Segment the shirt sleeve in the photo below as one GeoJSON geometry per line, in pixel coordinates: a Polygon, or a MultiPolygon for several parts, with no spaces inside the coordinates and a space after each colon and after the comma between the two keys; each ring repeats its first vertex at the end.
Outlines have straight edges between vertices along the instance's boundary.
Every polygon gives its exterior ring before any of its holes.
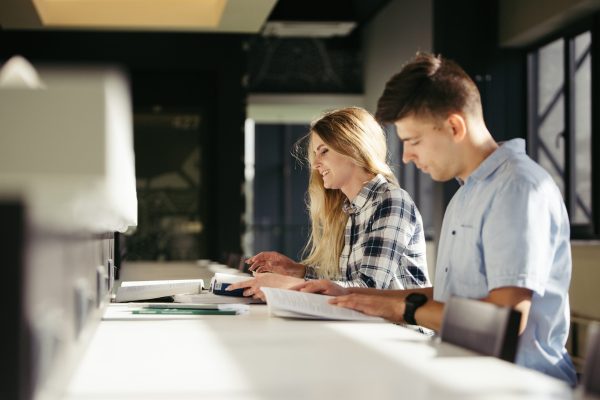
{"type": "Polygon", "coordinates": [[[547,181],[537,185],[521,180],[508,184],[497,193],[485,219],[482,229],[483,257],[488,284],[488,290],[509,286],[523,287],[531,290],[542,296],[554,261],[556,244],[561,235],[568,234],[568,220],[565,216],[566,211],[556,188],[547,181]]]}
{"type": "Polygon", "coordinates": [[[363,255],[359,269],[351,273],[351,279],[334,282],[344,287],[372,287],[382,289],[390,288],[393,279],[399,281],[397,285],[406,288],[411,288],[429,286],[425,254],[425,243],[421,219],[416,207],[408,195],[403,192],[401,196],[392,195],[389,191],[375,209],[365,228],[365,239],[363,243],[363,255]]]}

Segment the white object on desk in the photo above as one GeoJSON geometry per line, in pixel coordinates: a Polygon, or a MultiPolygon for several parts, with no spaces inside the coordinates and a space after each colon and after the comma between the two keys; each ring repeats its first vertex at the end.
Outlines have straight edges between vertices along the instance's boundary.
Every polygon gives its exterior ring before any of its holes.
{"type": "Polygon", "coordinates": [[[115,302],[123,302],[150,299],[168,296],[172,296],[178,294],[187,294],[200,293],[204,285],[203,279],[184,279],[180,280],[165,280],[143,281],[123,281],[117,291],[115,302]]]}
{"type": "Polygon", "coordinates": [[[34,225],[67,231],[122,232],[137,224],[137,204],[133,142],[133,124],[128,78],[117,68],[95,67],[42,67],[37,69],[39,79],[23,59],[5,65],[11,70],[4,73],[0,90],[0,196],[19,196],[25,200],[34,225]],[[23,71],[11,71],[15,67],[23,71]]]}

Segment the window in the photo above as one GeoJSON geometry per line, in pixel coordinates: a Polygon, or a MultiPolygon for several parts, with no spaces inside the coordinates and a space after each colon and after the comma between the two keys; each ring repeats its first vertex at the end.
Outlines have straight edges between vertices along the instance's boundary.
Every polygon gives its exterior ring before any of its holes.
{"type": "Polygon", "coordinates": [[[204,139],[206,137],[205,110],[200,106],[166,108],[156,107],[152,109],[141,108],[134,114],[135,154],[139,225],[134,234],[127,237],[127,260],[198,260],[206,251],[206,240],[205,227],[207,219],[206,185],[204,177],[206,173],[203,160],[205,152],[204,139]]]}
{"type": "Polygon", "coordinates": [[[288,124],[262,123],[256,124],[251,120],[247,120],[245,130],[245,183],[246,209],[245,220],[247,228],[242,240],[244,255],[252,255],[262,251],[276,251],[296,260],[303,258],[303,250],[310,233],[310,222],[305,202],[310,169],[295,158],[292,153],[296,142],[307,134],[310,127],[306,124],[288,124]]]}
{"type": "Polygon", "coordinates": [[[592,34],[589,29],[572,35],[565,35],[530,52],[528,58],[529,104],[528,116],[529,122],[529,154],[552,175],[563,195],[569,214],[574,238],[588,238],[597,233],[594,222],[592,156],[592,34]]]}

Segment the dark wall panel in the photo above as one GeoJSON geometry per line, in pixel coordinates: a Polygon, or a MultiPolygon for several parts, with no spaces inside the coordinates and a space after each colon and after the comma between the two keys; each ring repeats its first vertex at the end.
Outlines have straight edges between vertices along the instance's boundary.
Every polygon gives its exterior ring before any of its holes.
{"type": "MultiPolygon", "coordinates": [[[[525,138],[527,134],[526,126],[526,54],[523,50],[501,48],[498,44],[498,0],[481,1],[475,0],[434,0],[434,52],[459,63],[475,81],[481,93],[485,119],[489,130],[498,142],[518,137],[525,138]]],[[[454,181],[444,185],[444,205],[448,202],[458,187],[454,181]]]]}
{"type": "Polygon", "coordinates": [[[225,252],[240,252],[241,216],[244,203],[241,192],[243,177],[243,127],[245,116],[246,89],[243,82],[246,71],[246,53],[244,44],[247,36],[186,33],[61,31],[0,31],[0,63],[15,54],[21,54],[34,63],[50,63],[89,64],[104,63],[118,65],[127,70],[132,81],[134,108],[146,109],[158,103],[170,108],[197,106],[206,111],[206,152],[203,159],[207,166],[204,192],[209,212],[204,228],[206,253],[200,256],[217,259],[225,252]],[[188,81],[181,78],[186,76],[194,76],[188,81]]]}

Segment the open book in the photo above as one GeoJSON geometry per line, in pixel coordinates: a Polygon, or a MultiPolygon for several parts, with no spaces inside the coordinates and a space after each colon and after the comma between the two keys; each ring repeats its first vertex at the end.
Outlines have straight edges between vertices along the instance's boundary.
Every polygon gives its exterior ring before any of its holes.
{"type": "Polygon", "coordinates": [[[332,305],[328,303],[331,296],[281,289],[262,287],[261,290],[265,295],[270,314],[276,316],[311,319],[346,320],[359,321],[383,321],[383,319],[378,317],[369,316],[360,312],[332,305]]]}
{"type": "Polygon", "coordinates": [[[118,288],[115,300],[117,302],[124,302],[151,299],[180,294],[189,294],[200,293],[204,285],[203,279],[187,279],[185,280],[167,280],[145,281],[128,281],[122,282],[120,287],[118,288]]]}

